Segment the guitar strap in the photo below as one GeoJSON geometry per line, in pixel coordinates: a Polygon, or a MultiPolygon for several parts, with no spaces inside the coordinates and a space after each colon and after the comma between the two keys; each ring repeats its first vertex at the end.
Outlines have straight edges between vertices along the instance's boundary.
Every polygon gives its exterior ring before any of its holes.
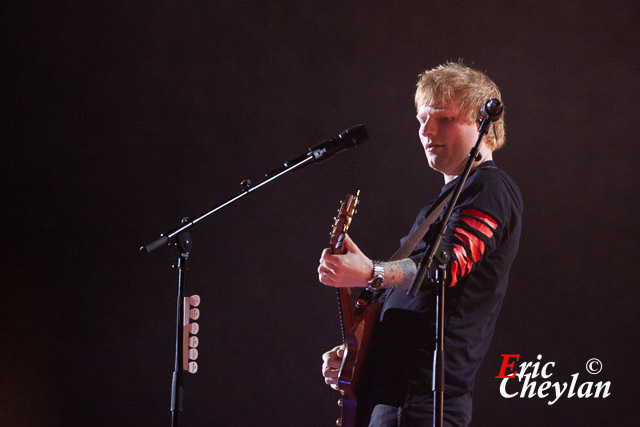
{"type": "MultiPolygon", "coordinates": [[[[435,207],[420,225],[405,242],[391,257],[388,261],[393,261],[406,258],[410,255],[427,233],[430,227],[440,216],[443,211],[445,206],[452,196],[454,190],[451,190],[449,194],[435,207]]],[[[482,168],[485,169],[497,169],[496,166],[489,164],[483,164],[475,168],[472,173],[482,168]]]]}
{"type": "Polygon", "coordinates": [[[424,237],[431,226],[440,216],[443,211],[446,204],[451,198],[453,192],[450,192],[430,213],[414,232],[409,237],[404,243],[391,257],[388,261],[393,261],[406,258],[410,255],[424,237]]]}

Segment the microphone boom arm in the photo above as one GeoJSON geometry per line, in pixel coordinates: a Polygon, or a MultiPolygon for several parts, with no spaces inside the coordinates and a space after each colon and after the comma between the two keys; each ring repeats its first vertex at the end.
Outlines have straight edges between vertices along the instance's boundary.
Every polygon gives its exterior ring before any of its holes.
{"type": "Polygon", "coordinates": [[[171,245],[177,236],[190,230],[208,217],[252,192],[273,181],[286,173],[295,171],[314,162],[319,162],[326,159],[343,150],[354,147],[368,139],[368,133],[364,125],[360,124],[341,132],[335,139],[324,141],[310,148],[306,154],[287,162],[281,167],[265,173],[265,179],[256,185],[252,186],[251,181],[247,179],[241,182],[243,191],[214,208],[207,211],[193,219],[189,218],[179,227],[161,234],[159,238],[154,241],[140,247],[141,252],[148,253],[166,244],[171,245]]]}

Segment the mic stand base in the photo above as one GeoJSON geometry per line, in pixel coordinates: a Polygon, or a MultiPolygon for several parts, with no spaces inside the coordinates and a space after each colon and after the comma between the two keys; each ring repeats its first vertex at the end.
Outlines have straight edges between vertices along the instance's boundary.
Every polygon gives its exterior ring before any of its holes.
{"type": "Polygon", "coordinates": [[[444,312],[446,275],[449,263],[449,254],[446,249],[442,249],[437,256],[438,266],[435,272],[435,282],[438,288],[436,304],[436,340],[434,354],[433,365],[434,419],[434,427],[443,427],[444,392],[445,364],[444,337],[444,312]]]}
{"type": "MultiPolygon", "coordinates": [[[[178,254],[176,263],[174,267],[178,272],[178,283],[176,309],[176,325],[175,354],[174,371],[172,376],[171,399],[172,427],[180,427],[183,409],[184,391],[183,385],[184,377],[183,361],[184,357],[182,349],[184,340],[183,338],[184,320],[183,312],[184,308],[184,299],[185,279],[187,267],[187,263],[192,245],[191,237],[189,232],[185,232],[176,236],[175,243],[170,246],[177,249],[178,254]]],[[[183,224],[189,222],[188,218],[182,220],[183,224]]]]}

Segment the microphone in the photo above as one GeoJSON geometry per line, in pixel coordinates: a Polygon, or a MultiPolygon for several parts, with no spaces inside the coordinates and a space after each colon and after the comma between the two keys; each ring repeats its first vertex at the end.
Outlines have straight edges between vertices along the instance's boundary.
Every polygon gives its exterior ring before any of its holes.
{"type": "Polygon", "coordinates": [[[319,162],[329,158],[341,151],[355,147],[369,138],[368,132],[363,124],[358,124],[340,133],[336,138],[329,140],[325,140],[311,147],[308,154],[313,156],[315,162],[319,162]]]}
{"type": "Polygon", "coordinates": [[[503,112],[503,105],[501,101],[497,98],[493,98],[486,102],[483,106],[481,110],[481,114],[484,119],[488,119],[492,122],[499,120],[503,112]]]}
{"type": "Polygon", "coordinates": [[[320,162],[329,158],[338,153],[347,149],[353,148],[367,140],[369,136],[368,132],[363,124],[359,124],[341,132],[336,138],[323,141],[309,148],[307,153],[295,159],[284,163],[285,168],[303,161],[308,157],[312,157],[314,162],[320,162]]]}

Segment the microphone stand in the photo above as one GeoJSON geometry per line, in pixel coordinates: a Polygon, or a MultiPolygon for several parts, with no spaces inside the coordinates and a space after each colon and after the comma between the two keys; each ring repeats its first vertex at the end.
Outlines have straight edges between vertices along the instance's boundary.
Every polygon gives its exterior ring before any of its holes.
{"type": "Polygon", "coordinates": [[[438,285],[438,293],[436,299],[436,347],[434,352],[432,389],[434,393],[434,426],[443,427],[445,361],[444,344],[444,308],[446,275],[450,259],[449,251],[441,243],[457,201],[472,169],[474,161],[482,159],[478,147],[491,126],[492,118],[485,115],[480,124],[478,138],[469,155],[463,171],[460,175],[442,222],[438,226],[432,242],[418,264],[416,274],[407,293],[408,298],[414,298],[419,291],[425,278],[430,271],[435,259],[437,263],[434,278],[429,280],[438,285]]]}
{"type": "Polygon", "coordinates": [[[162,234],[160,238],[141,247],[140,252],[148,253],[164,245],[177,249],[178,253],[177,260],[174,267],[178,272],[178,291],[176,309],[176,327],[174,371],[172,377],[171,399],[172,427],[177,427],[181,425],[184,392],[183,387],[184,372],[183,367],[183,336],[184,320],[183,315],[184,301],[185,278],[187,267],[187,261],[191,252],[192,242],[189,231],[194,228],[211,215],[236,201],[287,173],[291,172],[311,163],[315,160],[311,150],[306,156],[302,156],[290,162],[286,162],[282,167],[265,174],[265,179],[253,187],[250,180],[244,180],[241,184],[243,189],[241,193],[229,199],[218,206],[194,218],[183,218],[181,226],[162,234]]]}
{"type": "Polygon", "coordinates": [[[331,157],[341,151],[354,147],[368,139],[368,132],[364,125],[360,124],[343,131],[335,139],[323,141],[309,148],[308,152],[290,161],[286,162],[280,167],[265,174],[265,179],[253,187],[249,178],[241,182],[242,192],[224,202],[218,206],[194,218],[183,218],[181,226],[161,234],[159,238],[154,241],[140,247],[141,252],[148,253],[164,245],[178,249],[178,257],[174,267],[178,272],[178,289],[176,313],[175,365],[172,380],[171,401],[172,427],[177,427],[181,425],[181,417],[183,410],[183,364],[184,358],[182,350],[184,342],[183,334],[184,324],[184,300],[185,276],[192,243],[189,231],[197,226],[208,217],[254,191],[288,173],[297,170],[314,162],[319,162],[331,157]]]}

